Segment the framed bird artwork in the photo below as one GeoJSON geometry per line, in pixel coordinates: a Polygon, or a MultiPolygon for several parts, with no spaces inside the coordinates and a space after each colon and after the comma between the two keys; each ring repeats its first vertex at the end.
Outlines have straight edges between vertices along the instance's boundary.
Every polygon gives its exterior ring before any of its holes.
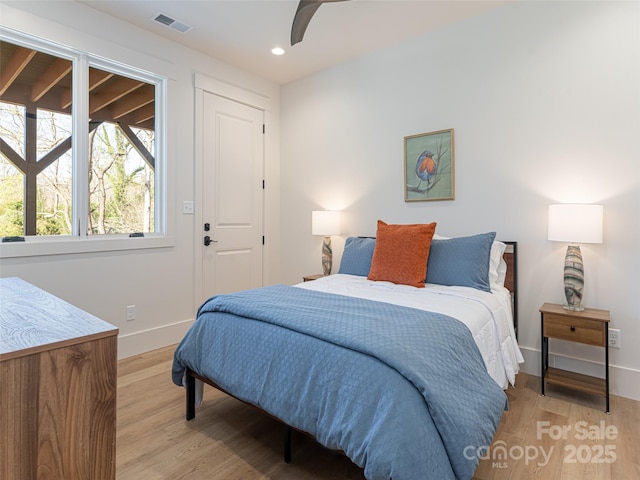
{"type": "Polygon", "coordinates": [[[455,199],[454,184],[454,129],[447,129],[434,132],[413,135],[404,137],[405,202],[445,200],[451,200],[455,199]]]}

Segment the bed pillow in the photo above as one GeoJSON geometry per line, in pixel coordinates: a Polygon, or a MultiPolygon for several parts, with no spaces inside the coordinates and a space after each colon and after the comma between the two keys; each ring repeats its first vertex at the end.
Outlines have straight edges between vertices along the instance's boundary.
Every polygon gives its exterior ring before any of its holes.
{"type": "Polygon", "coordinates": [[[424,287],[427,270],[427,263],[432,238],[436,227],[436,223],[424,224],[389,225],[379,220],[377,226],[377,232],[371,267],[369,272],[368,279],[378,281],[387,281],[399,284],[411,285],[420,288],[424,287]]]}
{"type": "Polygon", "coordinates": [[[368,276],[371,266],[373,254],[376,242],[374,238],[349,237],[346,240],[340,264],[339,273],[363,276],[368,276]]]}
{"type": "MultiPolygon", "coordinates": [[[[507,266],[503,256],[506,249],[506,244],[495,239],[491,248],[489,272],[489,281],[491,289],[503,287],[506,279],[506,274],[507,266]]],[[[432,240],[446,240],[452,238],[436,234],[435,233],[432,240]]]]}
{"type": "Polygon", "coordinates": [[[490,259],[492,246],[496,233],[491,232],[465,237],[460,237],[440,240],[433,239],[428,260],[426,282],[436,284],[451,286],[466,286],[490,292],[491,288],[489,277],[490,259]]]}
{"type": "Polygon", "coordinates": [[[506,249],[506,244],[498,241],[494,241],[491,248],[489,274],[489,282],[492,289],[496,287],[503,287],[505,282],[506,272],[506,263],[503,257],[503,255],[506,249]]]}

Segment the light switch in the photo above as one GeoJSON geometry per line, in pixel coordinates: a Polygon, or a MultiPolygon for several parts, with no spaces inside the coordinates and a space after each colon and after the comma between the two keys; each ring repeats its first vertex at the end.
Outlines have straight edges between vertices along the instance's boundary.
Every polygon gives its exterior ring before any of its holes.
{"type": "Polygon", "coordinates": [[[194,213],[194,205],[193,201],[183,201],[183,214],[193,215],[194,213]]]}

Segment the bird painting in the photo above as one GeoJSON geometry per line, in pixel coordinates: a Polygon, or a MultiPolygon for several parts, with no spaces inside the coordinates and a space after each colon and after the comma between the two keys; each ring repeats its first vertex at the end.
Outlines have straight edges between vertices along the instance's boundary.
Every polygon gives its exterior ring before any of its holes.
{"type": "Polygon", "coordinates": [[[453,129],[405,137],[405,201],[439,200],[448,199],[453,199],[453,129]]]}
{"type": "Polygon", "coordinates": [[[433,179],[436,175],[437,171],[437,163],[433,157],[433,153],[429,150],[424,150],[418,157],[415,170],[417,175],[420,180],[419,185],[415,188],[420,189],[421,182],[426,180],[428,188],[433,179]]]}

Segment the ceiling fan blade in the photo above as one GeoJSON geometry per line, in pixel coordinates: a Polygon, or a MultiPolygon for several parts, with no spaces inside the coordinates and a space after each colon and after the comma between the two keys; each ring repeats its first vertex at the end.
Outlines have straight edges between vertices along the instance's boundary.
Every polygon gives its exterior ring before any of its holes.
{"type": "Polygon", "coordinates": [[[300,0],[293,21],[291,35],[291,47],[302,40],[311,19],[319,7],[324,3],[342,1],[348,1],[346,0],[300,0]]]}

